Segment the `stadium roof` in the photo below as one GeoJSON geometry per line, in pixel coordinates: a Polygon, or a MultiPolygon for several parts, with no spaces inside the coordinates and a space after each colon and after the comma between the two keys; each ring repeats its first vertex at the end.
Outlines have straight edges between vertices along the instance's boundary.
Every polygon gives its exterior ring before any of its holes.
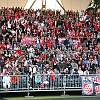
{"type": "MultiPolygon", "coordinates": [[[[28,1],[29,0],[0,0],[0,6],[3,7],[23,7],[24,8],[26,4],[28,1]]],[[[31,0],[31,1],[32,1],[33,0],[31,0]]]]}
{"type": "MultiPolygon", "coordinates": [[[[86,9],[90,3],[92,1],[90,0],[46,0],[46,4],[46,9],[56,9],[60,10],[64,8],[66,10],[72,10],[77,11],[77,10],[81,11],[82,10],[86,10],[86,9]]],[[[42,7],[42,0],[4,0],[0,0],[0,6],[3,7],[22,7],[26,9],[29,9],[30,7],[34,9],[41,9],[42,7]]],[[[43,0],[44,2],[45,0],[43,0]]]]}

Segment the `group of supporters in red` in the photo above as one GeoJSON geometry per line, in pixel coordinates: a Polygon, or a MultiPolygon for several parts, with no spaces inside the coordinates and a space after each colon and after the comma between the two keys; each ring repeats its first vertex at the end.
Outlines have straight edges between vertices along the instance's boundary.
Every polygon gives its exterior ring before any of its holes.
{"type": "MultiPolygon", "coordinates": [[[[56,15],[55,16],[55,12],[49,9],[47,10],[41,10],[39,9],[35,11],[33,9],[29,9],[25,10],[22,8],[8,8],[2,7],[0,10],[0,75],[6,75],[8,72],[11,76],[14,71],[17,75],[28,75],[26,74],[32,75],[41,74],[73,74],[85,75],[94,74],[100,74],[100,17],[99,13],[96,13],[84,11],[78,12],[70,11],[66,11],[62,14],[61,11],[56,11],[56,15]]],[[[51,79],[55,79],[52,76],[51,79]]]]}

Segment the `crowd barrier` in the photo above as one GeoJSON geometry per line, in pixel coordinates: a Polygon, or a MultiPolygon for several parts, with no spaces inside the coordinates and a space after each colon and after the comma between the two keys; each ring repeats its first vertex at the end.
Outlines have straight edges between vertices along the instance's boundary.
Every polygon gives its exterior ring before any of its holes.
{"type": "MultiPolygon", "coordinates": [[[[15,84],[14,85],[11,81],[11,77],[14,77],[11,75],[7,76],[10,78],[3,78],[6,76],[0,76],[0,89],[1,91],[6,90],[13,90],[11,91],[21,90],[28,89],[28,76],[27,75],[23,75],[17,76],[18,78],[18,82],[17,80],[15,84]]],[[[16,80],[16,79],[15,78],[15,80],[16,80]]]]}
{"type": "Polygon", "coordinates": [[[58,74],[52,75],[54,74],[48,75],[43,75],[45,74],[39,75],[41,74],[37,74],[35,75],[12,75],[4,76],[0,76],[0,93],[11,92],[25,92],[29,93],[27,94],[29,97],[30,92],[45,91],[63,91],[65,96],[66,91],[82,91],[82,95],[95,95],[100,93],[100,74],[81,75],[77,74],[65,74],[61,75],[63,74],[58,74]]]}
{"type": "Polygon", "coordinates": [[[4,80],[4,76],[0,76],[0,91],[6,91],[4,90],[11,91],[15,91],[20,90],[18,91],[23,90],[23,91],[26,90],[49,90],[53,89],[52,90],[71,88],[79,88],[83,87],[81,85],[81,77],[78,75],[64,75],[60,74],[62,75],[51,75],[53,76],[47,75],[32,75],[34,76],[28,75],[22,75],[18,76],[18,81],[16,83],[12,83],[11,80],[11,76],[12,77],[14,76],[10,75],[9,76],[10,79],[6,78],[5,79],[7,80],[4,80]]]}

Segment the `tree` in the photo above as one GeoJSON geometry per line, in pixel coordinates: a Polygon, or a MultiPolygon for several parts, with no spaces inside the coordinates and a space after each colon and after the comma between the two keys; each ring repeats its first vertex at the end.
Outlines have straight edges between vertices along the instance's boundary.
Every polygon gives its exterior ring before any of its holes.
{"type": "Polygon", "coordinates": [[[97,11],[100,7],[100,0],[94,0],[94,5],[95,9],[94,7],[95,11],[96,13],[97,11]]]}
{"type": "Polygon", "coordinates": [[[92,0],[87,10],[94,10],[92,11],[97,12],[98,10],[99,8],[100,10],[100,0],[92,0]]]}

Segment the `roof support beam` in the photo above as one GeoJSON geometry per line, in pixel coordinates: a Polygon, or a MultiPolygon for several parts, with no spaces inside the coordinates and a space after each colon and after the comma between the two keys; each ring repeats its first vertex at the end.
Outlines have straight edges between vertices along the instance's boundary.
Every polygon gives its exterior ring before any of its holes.
{"type": "Polygon", "coordinates": [[[57,2],[61,7],[65,12],[66,10],[65,9],[58,0],[56,0],[57,2]]]}
{"type": "Polygon", "coordinates": [[[30,7],[29,9],[33,8],[32,7],[36,1],[37,0],[34,0],[34,1],[30,7]]]}

